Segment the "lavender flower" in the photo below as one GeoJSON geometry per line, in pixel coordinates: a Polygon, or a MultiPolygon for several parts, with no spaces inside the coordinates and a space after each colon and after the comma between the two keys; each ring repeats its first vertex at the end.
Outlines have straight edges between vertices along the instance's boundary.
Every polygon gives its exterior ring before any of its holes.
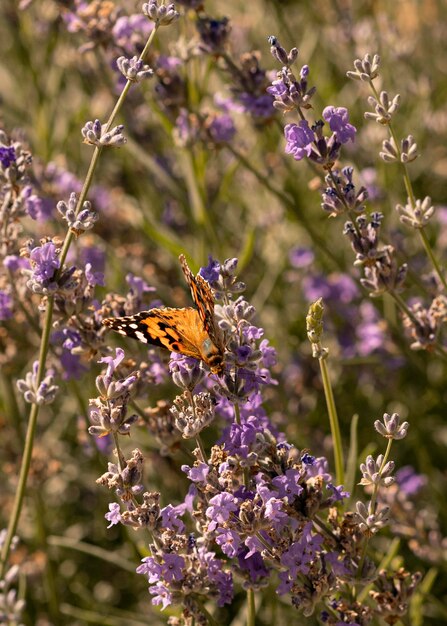
{"type": "Polygon", "coordinates": [[[54,370],[49,370],[41,375],[41,382],[38,382],[38,376],[39,364],[36,360],[33,365],[33,371],[26,374],[25,379],[21,379],[17,381],[17,386],[19,390],[23,395],[26,402],[40,405],[51,404],[54,400],[58,391],[59,387],[53,384],[54,378],[54,370]]]}
{"type": "Polygon", "coordinates": [[[144,15],[149,19],[154,22],[156,26],[168,26],[179,18],[179,14],[175,9],[174,3],[172,3],[165,5],[163,0],[149,0],[149,2],[143,4],[142,9],[144,15]]]}
{"type": "Polygon", "coordinates": [[[91,229],[99,218],[99,215],[91,209],[91,204],[89,201],[85,201],[81,210],[76,215],[77,199],[77,195],[73,192],[70,196],[68,204],[63,201],[57,202],[57,209],[67,223],[71,231],[78,236],[83,233],[91,229]]]}
{"type": "Polygon", "coordinates": [[[0,320],[4,321],[13,317],[13,300],[10,293],[4,290],[0,290],[0,320]]]}
{"type": "Polygon", "coordinates": [[[306,120],[301,120],[298,125],[294,123],[285,125],[284,132],[287,142],[285,150],[287,154],[292,154],[295,160],[302,160],[305,156],[309,157],[312,151],[311,147],[313,142],[315,141],[315,137],[306,120]]]}
{"type": "Polygon", "coordinates": [[[152,77],[154,73],[152,69],[136,56],[134,56],[130,59],[120,55],[116,62],[118,68],[124,77],[129,81],[137,83],[146,78],[152,77]]]}
{"type": "Polygon", "coordinates": [[[86,122],[81,131],[84,138],[84,142],[97,147],[120,147],[128,141],[122,133],[124,126],[122,125],[116,126],[106,131],[106,125],[102,125],[97,118],[94,122],[90,121],[86,122]]]}
{"type": "Polygon", "coordinates": [[[354,141],[356,129],[353,125],[349,123],[349,115],[347,109],[343,107],[338,107],[328,106],[323,110],[322,117],[328,122],[331,129],[335,134],[338,141],[343,144],[349,141],[355,142],[354,141]]]}

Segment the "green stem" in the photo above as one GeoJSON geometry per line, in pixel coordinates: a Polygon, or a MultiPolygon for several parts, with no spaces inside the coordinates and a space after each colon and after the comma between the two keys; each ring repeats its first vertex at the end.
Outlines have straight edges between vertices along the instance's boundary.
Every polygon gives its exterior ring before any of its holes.
{"type": "MultiPolygon", "coordinates": [[[[32,404],[29,419],[25,440],[25,443],[17,490],[14,499],[13,510],[9,522],[6,536],[1,553],[1,560],[0,579],[4,576],[13,538],[16,532],[22,508],[31,459],[39,409],[39,404],[32,404]]],[[[47,306],[39,356],[39,361],[36,384],[36,388],[40,385],[44,375],[46,359],[48,351],[54,302],[53,298],[49,297],[47,302],[47,306]]]]}
{"type": "Polygon", "coordinates": [[[446,279],[443,274],[440,266],[430,246],[425,230],[422,228],[418,229],[424,247],[427,255],[429,258],[445,290],[447,290],[447,283],[446,279]]]}
{"type": "Polygon", "coordinates": [[[343,454],[341,437],[338,417],[331,383],[326,359],[324,356],[319,358],[320,369],[321,373],[328,412],[334,448],[334,454],[337,486],[344,484],[344,477],[343,454]]]}
{"type": "Polygon", "coordinates": [[[246,621],[247,626],[255,626],[255,617],[256,613],[255,606],[254,589],[247,589],[247,623],[246,621]]]}

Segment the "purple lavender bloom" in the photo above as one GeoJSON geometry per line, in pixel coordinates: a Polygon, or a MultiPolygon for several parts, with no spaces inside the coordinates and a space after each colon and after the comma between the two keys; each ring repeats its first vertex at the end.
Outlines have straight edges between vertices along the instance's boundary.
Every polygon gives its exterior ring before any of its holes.
{"type": "Polygon", "coordinates": [[[314,253],[311,249],[307,248],[302,248],[298,247],[292,249],[289,253],[289,260],[291,265],[296,268],[302,268],[307,267],[313,263],[314,259],[314,253]]]}
{"type": "Polygon", "coordinates": [[[280,595],[284,595],[290,592],[291,589],[294,582],[289,576],[289,572],[279,572],[279,577],[280,581],[281,581],[276,590],[279,596],[280,595]]]}
{"type": "Polygon", "coordinates": [[[42,246],[36,247],[31,251],[30,258],[32,263],[34,280],[42,284],[46,284],[53,279],[55,272],[60,266],[60,261],[56,252],[56,245],[52,242],[47,242],[42,246]]]}
{"type": "Polygon", "coordinates": [[[293,496],[298,496],[302,493],[303,489],[298,483],[301,476],[300,470],[290,469],[286,471],[285,475],[273,478],[272,483],[278,490],[279,494],[279,498],[287,497],[289,503],[293,501],[293,496]]]}
{"type": "Polygon", "coordinates": [[[219,527],[217,530],[216,542],[221,548],[223,553],[230,558],[232,558],[236,555],[241,544],[241,540],[238,534],[233,530],[219,527]]]}
{"type": "Polygon", "coordinates": [[[172,603],[172,596],[168,588],[164,585],[162,583],[149,587],[149,591],[154,597],[151,604],[158,605],[162,604],[162,609],[164,609],[172,603]]]}
{"type": "Polygon", "coordinates": [[[314,463],[306,465],[306,470],[307,476],[311,477],[322,476],[323,480],[327,482],[332,481],[332,476],[328,472],[328,460],[324,457],[319,457],[314,459],[314,463]]]}
{"type": "Polygon", "coordinates": [[[6,291],[0,290],[0,320],[4,321],[5,320],[10,319],[13,315],[13,301],[10,295],[6,291]]]}
{"type": "Polygon", "coordinates": [[[306,120],[301,120],[298,125],[294,123],[285,125],[284,134],[287,142],[285,150],[286,154],[292,154],[295,160],[302,160],[305,156],[309,157],[312,149],[312,144],[315,140],[315,137],[306,120]]]}
{"type": "Polygon", "coordinates": [[[71,351],[73,349],[81,345],[81,337],[78,331],[72,329],[66,328],[62,330],[62,335],[64,339],[63,344],[62,344],[64,348],[71,351]]]}
{"type": "Polygon", "coordinates": [[[284,502],[277,498],[270,498],[265,504],[265,517],[270,520],[276,529],[278,529],[285,523],[287,523],[289,516],[284,510],[284,502]]]}
{"type": "Polygon", "coordinates": [[[262,338],[264,334],[264,329],[262,328],[251,325],[247,325],[242,328],[242,333],[245,339],[249,341],[254,341],[262,338]]]}
{"type": "Polygon", "coordinates": [[[4,259],[3,264],[6,269],[11,272],[15,272],[19,269],[29,269],[30,266],[29,261],[27,258],[16,255],[7,255],[4,259]]]}
{"type": "Polygon", "coordinates": [[[384,329],[377,312],[375,308],[370,302],[366,301],[360,305],[361,320],[355,327],[355,331],[357,338],[357,351],[362,356],[366,356],[383,347],[385,340],[385,334],[384,329]]]}
{"type": "Polygon", "coordinates": [[[178,581],[183,578],[183,571],[182,571],[185,566],[185,559],[182,557],[173,553],[168,553],[163,555],[162,573],[163,577],[167,582],[178,581]]]}
{"type": "Polygon", "coordinates": [[[357,286],[351,277],[345,274],[331,274],[328,276],[320,275],[306,276],[303,281],[303,290],[305,298],[310,302],[314,301],[320,297],[327,301],[331,301],[346,304],[353,301],[358,295],[359,291],[357,286]]]}
{"type": "Polygon", "coordinates": [[[347,109],[343,107],[328,106],[323,111],[322,115],[326,122],[328,122],[331,129],[336,135],[339,142],[343,144],[349,141],[354,142],[356,132],[356,128],[351,124],[349,122],[349,114],[347,109]]]}
{"type": "Polygon", "coordinates": [[[154,558],[149,556],[142,559],[142,564],[136,569],[136,573],[144,575],[148,577],[148,582],[151,584],[160,580],[162,573],[162,568],[160,564],[156,562],[154,558]]]}
{"type": "Polygon", "coordinates": [[[98,272],[104,273],[106,260],[106,255],[103,249],[98,246],[87,246],[80,249],[79,252],[80,258],[83,265],[87,265],[89,263],[93,271],[98,272]]]}
{"type": "Polygon", "coordinates": [[[306,453],[302,456],[301,461],[306,465],[313,465],[315,462],[315,457],[307,453],[306,453]]]}
{"type": "Polygon", "coordinates": [[[249,93],[242,93],[238,98],[243,112],[251,114],[255,118],[267,118],[271,117],[275,114],[275,110],[273,106],[273,99],[270,94],[266,94],[258,96],[255,96],[249,93]]]}
{"type": "Polygon", "coordinates": [[[149,286],[142,278],[134,275],[129,272],[126,276],[126,281],[129,285],[131,292],[138,295],[140,297],[145,293],[157,291],[154,287],[149,286]]]}
{"type": "Polygon", "coordinates": [[[200,463],[199,465],[191,468],[187,465],[183,465],[181,468],[187,475],[189,479],[193,482],[200,482],[205,483],[209,472],[209,466],[205,463],[200,463]]]}
{"type": "Polygon", "coordinates": [[[143,13],[139,13],[128,16],[122,16],[117,19],[112,30],[112,35],[118,47],[126,51],[127,54],[132,55],[141,52],[142,46],[154,27],[154,23],[148,19],[143,13]]]}
{"type": "Polygon", "coordinates": [[[87,368],[82,364],[80,355],[73,354],[68,350],[64,349],[60,356],[60,363],[64,371],[63,370],[62,378],[65,380],[77,379],[76,380],[80,379],[87,370],[87,368]]]}
{"type": "Polygon", "coordinates": [[[262,541],[256,536],[248,536],[244,542],[245,546],[249,549],[244,558],[248,559],[257,553],[260,554],[264,548],[262,541]]]}
{"type": "Polygon", "coordinates": [[[105,385],[108,386],[112,382],[113,376],[115,370],[123,360],[125,357],[124,349],[120,348],[116,348],[115,357],[111,356],[106,356],[100,359],[98,363],[107,363],[107,370],[104,379],[105,385]]]}
{"type": "Polygon", "coordinates": [[[257,433],[262,431],[262,430],[254,417],[248,419],[246,423],[242,424],[233,423],[228,432],[225,433],[223,438],[225,441],[225,449],[232,455],[236,455],[246,459],[250,451],[251,447],[255,441],[257,433]]]}
{"type": "Polygon", "coordinates": [[[85,267],[85,276],[89,285],[92,286],[98,285],[103,286],[105,285],[104,273],[100,272],[94,272],[91,264],[87,263],[85,267]]]}
{"type": "Polygon", "coordinates": [[[315,558],[317,553],[320,549],[323,542],[323,537],[319,535],[312,535],[312,522],[308,522],[304,527],[302,536],[299,541],[292,543],[289,549],[281,556],[281,564],[288,568],[288,572],[292,579],[296,578],[299,572],[307,574],[309,570],[309,566],[315,558]]]}
{"type": "Polygon", "coordinates": [[[273,81],[271,86],[267,87],[266,91],[275,98],[281,99],[281,97],[289,93],[288,89],[286,85],[282,79],[278,79],[273,81]]]}
{"type": "Polygon", "coordinates": [[[209,502],[210,506],[206,509],[206,516],[211,520],[209,524],[209,530],[212,531],[216,529],[219,524],[222,524],[228,520],[232,512],[235,512],[238,508],[237,499],[232,494],[224,492],[211,498],[209,502]]]}
{"type": "Polygon", "coordinates": [[[247,557],[248,548],[244,547],[238,554],[238,562],[241,569],[247,571],[251,580],[251,581],[255,582],[264,577],[268,577],[269,571],[264,562],[260,553],[258,552],[253,553],[251,556],[247,557]]]}
{"type": "Polygon", "coordinates": [[[184,532],[185,526],[182,520],[178,519],[178,516],[182,514],[182,505],[175,507],[169,504],[160,511],[162,522],[162,526],[169,529],[179,533],[184,532]]]}
{"type": "Polygon", "coordinates": [[[259,348],[262,354],[262,362],[265,368],[269,368],[274,366],[277,362],[277,353],[275,348],[269,345],[269,339],[264,339],[259,343],[259,348]]]}
{"type": "Polygon", "coordinates": [[[42,199],[33,193],[33,188],[31,185],[27,185],[21,192],[21,198],[23,199],[26,212],[33,220],[44,219],[48,217],[43,211],[43,204],[42,199]]]}
{"type": "Polygon", "coordinates": [[[215,282],[219,279],[221,267],[219,261],[213,259],[213,258],[210,254],[208,257],[208,265],[200,268],[199,273],[207,282],[211,284],[215,282]]]}
{"type": "Polygon", "coordinates": [[[0,163],[4,169],[8,168],[11,164],[16,161],[16,155],[15,148],[12,146],[7,147],[3,146],[0,149],[0,163]]]}
{"type": "Polygon", "coordinates": [[[332,501],[334,502],[343,501],[343,499],[350,497],[350,493],[346,491],[343,491],[343,485],[335,486],[331,483],[330,482],[327,484],[327,488],[333,492],[332,501]]]}
{"type": "Polygon", "coordinates": [[[113,448],[113,440],[111,435],[109,434],[102,437],[98,437],[94,438],[94,444],[101,455],[108,457],[111,455],[113,448]]]}
{"type": "Polygon", "coordinates": [[[208,127],[208,131],[211,137],[215,143],[230,143],[235,135],[236,131],[232,118],[227,114],[222,114],[224,115],[215,116],[211,122],[208,127]]]}
{"type": "Polygon", "coordinates": [[[415,496],[427,483],[427,477],[416,473],[413,467],[409,466],[405,466],[396,471],[395,477],[401,491],[408,496],[415,496]]]}
{"type": "Polygon", "coordinates": [[[109,526],[106,527],[109,528],[121,522],[120,505],[117,503],[110,503],[109,506],[109,512],[104,515],[105,519],[110,522],[109,526]]]}

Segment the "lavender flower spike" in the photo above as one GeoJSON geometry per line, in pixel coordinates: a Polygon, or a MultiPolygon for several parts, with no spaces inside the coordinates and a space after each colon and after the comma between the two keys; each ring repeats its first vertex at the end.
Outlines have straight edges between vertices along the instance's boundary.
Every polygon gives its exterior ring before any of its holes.
{"type": "Polygon", "coordinates": [[[41,382],[37,385],[37,380],[39,364],[37,360],[33,365],[33,371],[26,374],[25,379],[21,379],[17,381],[18,390],[23,393],[25,401],[29,403],[33,403],[39,405],[49,404],[53,402],[59,387],[53,384],[54,374],[52,370],[48,370],[41,382]]]}
{"type": "Polygon", "coordinates": [[[70,195],[68,203],[61,201],[57,203],[57,209],[67,223],[71,231],[78,235],[92,228],[99,217],[95,211],[91,209],[91,204],[88,200],[83,203],[83,207],[80,212],[76,216],[77,196],[73,191],[70,195]]]}
{"type": "Polygon", "coordinates": [[[167,26],[179,18],[179,13],[177,12],[173,3],[166,5],[163,2],[159,3],[159,0],[149,0],[149,2],[143,4],[142,9],[143,14],[156,24],[158,26],[167,26]]]}
{"type": "Polygon", "coordinates": [[[106,132],[105,133],[106,125],[101,124],[98,119],[93,122],[89,120],[81,130],[85,143],[99,147],[104,147],[108,146],[113,147],[119,147],[125,144],[127,140],[122,132],[124,127],[123,125],[118,125],[106,132]]]}
{"type": "Polygon", "coordinates": [[[409,426],[408,422],[400,423],[400,418],[398,414],[394,412],[391,416],[386,412],[383,416],[383,422],[377,419],[374,423],[375,430],[384,437],[390,439],[399,440],[405,438],[407,434],[409,426]]]}
{"type": "Polygon", "coordinates": [[[118,68],[125,78],[130,81],[137,83],[146,78],[152,77],[154,73],[152,69],[136,56],[129,59],[124,56],[120,56],[116,62],[118,68]]]}

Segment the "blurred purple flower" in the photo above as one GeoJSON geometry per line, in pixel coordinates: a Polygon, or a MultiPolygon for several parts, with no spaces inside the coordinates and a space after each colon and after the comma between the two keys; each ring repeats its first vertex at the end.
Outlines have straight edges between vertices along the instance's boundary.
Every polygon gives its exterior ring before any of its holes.
{"type": "Polygon", "coordinates": [[[127,16],[122,16],[117,19],[112,29],[112,35],[117,46],[126,52],[127,54],[132,55],[140,53],[145,41],[154,27],[154,23],[147,19],[143,13],[138,13],[127,16]]]}
{"type": "Polygon", "coordinates": [[[92,286],[98,285],[103,286],[105,285],[104,273],[100,272],[92,272],[92,265],[88,262],[85,267],[85,276],[89,285],[92,286]]]}
{"type": "Polygon", "coordinates": [[[228,114],[222,114],[224,115],[215,116],[212,120],[208,127],[208,131],[211,137],[215,143],[227,143],[231,142],[236,132],[236,128],[232,119],[228,114]]]}
{"type": "Polygon", "coordinates": [[[81,363],[81,359],[79,355],[74,354],[73,355],[69,349],[63,349],[60,358],[60,363],[64,371],[61,377],[65,380],[77,380],[81,378],[86,371],[88,371],[86,367],[81,363]]]}
{"type": "Polygon", "coordinates": [[[11,272],[15,272],[19,269],[29,269],[30,266],[29,261],[27,258],[16,255],[7,255],[4,259],[3,264],[6,269],[11,272]]]}
{"type": "Polygon", "coordinates": [[[5,147],[7,146],[0,146],[0,163],[4,169],[8,168],[11,164],[16,161],[16,154],[14,146],[5,147]]]}
{"type": "Polygon", "coordinates": [[[10,319],[13,315],[13,301],[10,295],[5,291],[0,290],[0,320],[4,321],[5,320],[10,319]]]}
{"type": "Polygon", "coordinates": [[[296,268],[303,268],[308,266],[312,264],[314,260],[315,256],[313,251],[309,248],[304,248],[298,247],[292,249],[289,253],[289,260],[292,266],[296,268]]]}
{"type": "Polygon", "coordinates": [[[132,292],[140,297],[145,293],[157,291],[154,287],[149,286],[142,278],[134,275],[129,272],[126,276],[126,280],[132,292]]]}
{"type": "Polygon", "coordinates": [[[384,326],[380,319],[377,311],[371,302],[366,301],[361,303],[359,309],[360,317],[355,326],[355,331],[357,339],[357,350],[359,355],[366,356],[383,347],[385,342],[385,337],[384,326]]]}
{"type": "Polygon", "coordinates": [[[427,483],[427,478],[425,475],[417,474],[413,467],[409,466],[405,466],[396,471],[395,476],[398,486],[399,484],[400,489],[405,495],[412,496],[416,495],[427,483]]]}

